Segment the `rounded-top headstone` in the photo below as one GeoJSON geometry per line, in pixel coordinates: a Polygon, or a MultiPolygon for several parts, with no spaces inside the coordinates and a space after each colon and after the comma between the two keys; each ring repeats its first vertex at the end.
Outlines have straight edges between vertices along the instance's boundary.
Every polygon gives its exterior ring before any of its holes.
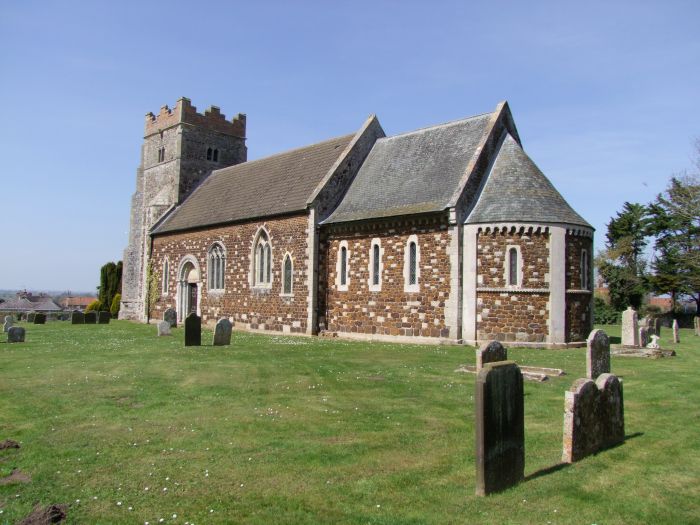
{"type": "Polygon", "coordinates": [[[213,341],[213,346],[223,346],[230,345],[233,324],[226,318],[221,318],[216,324],[213,341]]]}
{"type": "Polygon", "coordinates": [[[603,330],[597,329],[591,332],[587,340],[587,352],[586,356],[587,372],[587,377],[594,380],[601,374],[610,372],[610,345],[609,338],[603,330]]]}
{"type": "Polygon", "coordinates": [[[478,372],[485,364],[493,362],[503,361],[507,360],[507,350],[499,341],[493,340],[495,341],[484,342],[476,351],[476,371],[478,372]]]}
{"type": "Polygon", "coordinates": [[[201,318],[193,312],[188,315],[185,320],[185,346],[201,346],[201,318]]]}
{"type": "Polygon", "coordinates": [[[157,335],[160,336],[167,336],[171,335],[171,326],[169,322],[165,320],[160,322],[157,325],[157,335]]]}
{"type": "Polygon", "coordinates": [[[25,328],[21,327],[14,326],[8,329],[8,343],[16,343],[25,341],[25,328]]]}
{"type": "Polygon", "coordinates": [[[169,308],[164,311],[163,316],[163,320],[169,322],[170,326],[173,328],[177,327],[177,313],[174,309],[170,308],[169,308]]]}

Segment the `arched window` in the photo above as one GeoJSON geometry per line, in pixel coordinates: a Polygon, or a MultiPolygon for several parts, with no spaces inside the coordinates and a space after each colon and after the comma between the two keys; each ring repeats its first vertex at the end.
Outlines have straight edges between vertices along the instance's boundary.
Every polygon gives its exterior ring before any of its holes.
{"type": "Polygon", "coordinates": [[[347,247],[343,246],[340,253],[340,284],[346,287],[347,283],[347,247]]]}
{"type": "Polygon", "coordinates": [[[417,259],[417,246],[415,242],[409,242],[409,285],[415,285],[417,282],[417,275],[416,271],[417,259]]]}
{"type": "Polygon", "coordinates": [[[272,266],[271,251],[271,245],[267,233],[263,230],[261,230],[256,242],[254,252],[255,256],[254,267],[254,284],[257,286],[269,286],[271,282],[271,270],[272,266]]]}
{"type": "Polygon", "coordinates": [[[162,282],[162,293],[167,294],[169,290],[169,261],[166,257],[163,263],[162,282]]]}
{"type": "Polygon", "coordinates": [[[216,242],[210,249],[208,255],[208,286],[209,290],[224,290],[225,261],[226,257],[224,247],[220,244],[216,242]]]}
{"type": "Polygon", "coordinates": [[[206,160],[212,160],[213,151],[211,147],[210,146],[207,150],[206,155],[206,160]]]}
{"type": "Polygon", "coordinates": [[[580,269],[581,274],[580,275],[581,289],[585,290],[589,290],[589,266],[588,255],[586,250],[582,250],[581,254],[580,269]]]}
{"type": "Polygon", "coordinates": [[[518,252],[516,248],[512,247],[508,250],[508,285],[512,286],[516,286],[519,284],[518,279],[518,252]]]}
{"type": "Polygon", "coordinates": [[[339,242],[337,250],[336,264],[335,269],[336,271],[335,284],[338,291],[348,291],[348,288],[350,280],[349,263],[350,253],[347,240],[344,240],[339,242]]]}
{"type": "Polygon", "coordinates": [[[288,295],[292,295],[292,287],[293,273],[292,260],[290,255],[287,253],[284,259],[283,270],[283,294],[288,295]]]}
{"type": "Polygon", "coordinates": [[[411,235],[407,240],[404,253],[404,292],[414,293],[419,291],[420,265],[420,254],[417,235],[411,235]]]}
{"type": "Polygon", "coordinates": [[[214,149],[213,152],[213,159],[211,159],[215,162],[218,162],[219,156],[219,154],[218,149],[214,149]]]}
{"type": "Polygon", "coordinates": [[[383,266],[382,261],[382,252],[380,239],[376,238],[371,241],[370,259],[369,270],[370,277],[368,282],[370,291],[381,291],[383,266]]]}

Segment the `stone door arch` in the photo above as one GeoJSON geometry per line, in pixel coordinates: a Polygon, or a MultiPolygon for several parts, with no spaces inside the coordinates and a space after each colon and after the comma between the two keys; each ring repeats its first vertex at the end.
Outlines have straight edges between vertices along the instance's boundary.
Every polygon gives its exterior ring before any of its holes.
{"type": "Polygon", "coordinates": [[[200,267],[195,257],[191,255],[186,255],[180,262],[177,275],[177,295],[176,299],[177,305],[177,314],[179,322],[184,322],[184,320],[190,312],[194,312],[201,317],[201,276],[200,267]]]}

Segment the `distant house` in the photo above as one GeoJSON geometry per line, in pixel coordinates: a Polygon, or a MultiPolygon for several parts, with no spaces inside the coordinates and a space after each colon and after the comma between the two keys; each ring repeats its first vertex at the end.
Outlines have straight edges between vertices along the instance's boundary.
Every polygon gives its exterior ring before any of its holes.
{"type": "Polygon", "coordinates": [[[75,310],[84,311],[87,306],[92,302],[96,300],[96,297],[84,296],[72,296],[68,297],[64,297],[60,302],[61,307],[65,310],[69,310],[71,311],[75,310]]]}
{"type": "Polygon", "coordinates": [[[62,307],[55,303],[51,297],[45,294],[34,295],[26,290],[17,293],[15,298],[8,299],[0,306],[0,310],[9,313],[24,313],[31,312],[54,313],[62,311],[62,307]]]}

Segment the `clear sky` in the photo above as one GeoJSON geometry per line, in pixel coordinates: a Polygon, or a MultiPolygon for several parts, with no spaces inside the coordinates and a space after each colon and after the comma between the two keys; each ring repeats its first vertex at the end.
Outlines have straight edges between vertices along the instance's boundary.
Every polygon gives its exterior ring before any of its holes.
{"type": "Polygon", "coordinates": [[[354,131],[374,112],[389,135],[493,110],[501,99],[509,102],[525,149],[573,207],[597,229],[597,247],[604,241],[605,224],[626,200],[646,203],[663,190],[670,176],[691,167],[692,143],[700,134],[700,1],[506,2],[429,1],[275,2],[22,1],[0,0],[0,159],[0,212],[4,218],[0,254],[0,288],[94,290],[102,263],[121,259],[128,235],[130,200],[135,184],[145,114],[186,95],[200,111],[217,104],[229,119],[237,112],[247,113],[249,160],[354,131]]]}

